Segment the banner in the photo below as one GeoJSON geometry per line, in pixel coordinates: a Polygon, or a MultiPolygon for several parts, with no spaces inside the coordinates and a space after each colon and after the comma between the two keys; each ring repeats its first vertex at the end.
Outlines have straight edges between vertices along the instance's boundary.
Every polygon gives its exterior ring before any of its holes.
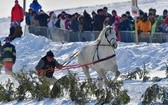
{"type": "Polygon", "coordinates": [[[132,0],[132,5],[131,9],[132,11],[132,15],[135,17],[139,17],[139,9],[137,5],[137,0],[132,0]]]}

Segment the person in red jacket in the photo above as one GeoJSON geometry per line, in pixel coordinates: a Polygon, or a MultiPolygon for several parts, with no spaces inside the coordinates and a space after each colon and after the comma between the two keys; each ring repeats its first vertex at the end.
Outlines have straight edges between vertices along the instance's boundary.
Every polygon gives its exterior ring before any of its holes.
{"type": "Polygon", "coordinates": [[[20,26],[21,21],[22,22],[24,18],[24,10],[23,9],[19,4],[18,0],[15,0],[15,4],[11,11],[11,22],[17,22],[20,26]]]}

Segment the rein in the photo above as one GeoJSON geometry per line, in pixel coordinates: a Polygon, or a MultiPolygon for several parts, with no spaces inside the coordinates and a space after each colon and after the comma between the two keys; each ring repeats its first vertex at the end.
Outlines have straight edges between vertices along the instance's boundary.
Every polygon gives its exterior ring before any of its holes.
{"type": "Polygon", "coordinates": [[[57,71],[58,70],[64,70],[69,69],[82,67],[87,66],[89,65],[98,63],[112,58],[116,56],[116,54],[112,54],[114,55],[108,56],[106,57],[92,62],[90,63],[79,65],[80,64],[71,65],[63,66],[63,68],[61,69],[56,69],[58,68],[54,69],[57,71]]]}
{"type": "Polygon", "coordinates": [[[106,57],[92,62],[80,65],[81,64],[77,64],[64,66],[60,69],[58,68],[54,68],[54,70],[47,69],[43,70],[39,70],[38,72],[47,72],[45,71],[50,72],[62,70],[73,69],[82,67],[87,66],[89,65],[98,63],[112,58],[116,56],[116,54],[112,54],[114,55],[108,56],[106,57]]]}

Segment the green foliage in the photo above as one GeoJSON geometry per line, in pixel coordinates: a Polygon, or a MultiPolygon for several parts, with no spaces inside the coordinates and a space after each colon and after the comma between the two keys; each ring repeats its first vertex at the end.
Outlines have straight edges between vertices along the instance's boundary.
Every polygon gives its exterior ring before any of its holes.
{"type": "Polygon", "coordinates": [[[123,90],[125,91],[120,91],[117,97],[116,97],[112,100],[110,104],[113,105],[124,105],[130,102],[130,98],[127,94],[127,90],[123,90]]]}
{"type": "Polygon", "coordinates": [[[78,104],[83,105],[86,103],[87,99],[87,97],[85,93],[83,93],[85,92],[81,90],[80,85],[78,82],[79,79],[75,77],[76,76],[70,73],[69,74],[69,82],[70,84],[69,95],[72,101],[74,101],[78,104]]]}
{"type": "Polygon", "coordinates": [[[22,69],[21,71],[16,74],[13,74],[13,75],[18,81],[20,85],[18,87],[16,91],[17,96],[17,100],[20,101],[25,100],[23,99],[27,99],[26,94],[28,92],[30,92],[31,93],[34,87],[33,83],[30,79],[32,78],[30,78],[28,73],[24,73],[22,69]]]}
{"type": "Polygon", "coordinates": [[[100,91],[99,87],[98,87],[96,82],[90,80],[81,82],[77,82],[79,81],[79,78],[76,77],[76,74],[68,73],[70,74],[61,78],[56,81],[51,92],[51,97],[54,98],[60,97],[65,95],[68,94],[71,100],[75,102],[77,104],[81,105],[85,105],[86,102],[92,97],[96,97],[97,101],[97,105],[98,104],[110,103],[112,99],[113,100],[114,100],[113,104],[116,103],[116,104],[117,105],[117,103],[121,103],[125,104],[129,102],[130,101],[130,97],[127,95],[127,91],[126,90],[122,90],[121,88],[123,84],[121,81],[117,82],[114,82],[110,81],[108,86],[105,89],[101,90],[100,91]]]}
{"type": "Polygon", "coordinates": [[[162,103],[164,105],[168,105],[168,89],[164,87],[163,86],[163,90],[162,94],[163,92],[162,103]]]}
{"type": "Polygon", "coordinates": [[[157,76],[153,77],[152,80],[154,82],[158,82],[162,80],[163,79],[157,76]]]}
{"type": "Polygon", "coordinates": [[[150,77],[146,76],[148,74],[148,70],[147,72],[146,67],[144,63],[144,68],[143,69],[139,68],[135,68],[135,70],[127,73],[127,75],[124,75],[123,78],[126,79],[132,79],[130,80],[135,79],[143,79],[143,82],[147,81],[150,77]]]}
{"type": "Polygon", "coordinates": [[[143,93],[141,100],[142,98],[142,101],[143,105],[168,105],[168,88],[166,87],[162,87],[156,84],[152,85],[152,86],[147,88],[144,94],[143,93]]]}
{"type": "Polygon", "coordinates": [[[148,76],[144,76],[142,81],[145,82],[149,80],[151,78],[148,76]]]}
{"type": "Polygon", "coordinates": [[[14,85],[9,79],[5,85],[0,85],[0,101],[3,101],[7,102],[11,101],[15,99],[14,86],[14,85]]]}
{"type": "Polygon", "coordinates": [[[50,93],[49,93],[50,91],[49,86],[50,86],[49,82],[44,79],[40,79],[40,82],[36,81],[38,78],[37,76],[32,76],[37,74],[35,73],[37,72],[31,71],[27,73],[28,72],[23,72],[23,70],[22,70],[16,74],[14,74],[14,76],[18,81],[20,85],[19,86],[16,91],[17,97],[15,98],[19,101],[25,100],[26,99],[30,99],[28,98],[33,99],[42,100],[44,98],[48,98],[50,93]],[[27,96],[28,92],[31,95],[27,96]]]}
{"type": "Polygon", "coordinates": [[[81,91],[83,91],[87,96],[91,96],[97,93],[96,92],[95,90],[99,89],[98,88],[96,85],[96,83],[90,80],[86,81],[85,81],[81,83],[80,82],[80,87],[81,91]]]}
{"type": "Polygon", "coordinates": [[[112,105],[126,104],[130,101],[130,97],[127,95],[127,91],[122,89],[121,90],[123,83],[120,81],[116,82],[110,81],[109,82],[105,89],[100,90],[96,81],[89,80],[84,81],[80,81],[76,76],[76,74],[73,74],[69,72],[69,75],[64,76],[59,79],[53,84],[50,83],[48,79],[44,78],[38,78],[36,74],[36,72],[32,71],[28,72],[24,72],[24,70],[21,70],[21,71],[15,74],[13,74],[14,78],[16,78],[19,83],[19,85],[14,91],[13,84],[9,80],[7,84],[5,87],[1,85],[0,86],[0,100],[3,101],[9,101],[16,100],[20,101],[30,99],[35,99],[40,101],[41,100],[45,98],[55,98],[66,97],[71,99],[76,104],[81,105],[85,105],[90,99],[94,97],[97,98],[97,104],[112,103],[112,105]],[[52,87],[51,89],[49,88],[52,87]]]}
{"type": "Polygon", "coordinates": [[[14,100],[15,95],[14,90],[14,85],[9,79],[7,83],[6,82],[5,91],[5,101],[9,101],[7,102],[14,100]]]}
{"type": "Polygon", "coordinates": [[[154,103],[159,99],[161,99],[161,97],[163,94],[163,89],[159,86],[156,84],[153,85],[147,88],[145,92],[142,96],[141,98],[142,100],[143,105],[148,105],[152,103],[154,103]]]}
{"type": "Polygon", "coordinates": [[[52,89],[50,94],[51,96],[51,98],[58,98],[64,95],[62,95],[63,93],[62,89],[63,91],[63,89],[59,83],[60,82],[55,82],[52,89]]]}
{"type": "Polygon", "coordinates": [[[67,75],[65,76],[64,76],[57,80],[58,85],[59,84],[63,86],[61,87],[64,87],[65,90],[68,90],[70,86],[70,79],[68,78],[71,78],[67,75]]]}
{"type": "Polygon", "coordinates": [[[36,99],[41,100],[45,98],[50,98],[50,82],[44,79],[45,80],[41,80],[41,83],[36,83],[35,87],[33,92],[37,93],[34,95],[36,99]]]}
{"type": "Polygon", "coordinates": [[[106,89],[100,90],[99,89],[96,91],[96,95],[98,102],[98,104],[110,103],[110,105],[117,105],[126,104],[130,102],[130,98],[127,94],[127,90],[125,90],[121,89],[123,84],[123,82],[121,81],[116,82],[110,81],[109,82],[108,88],[107,86],[106,89]]]}
{"type": "MultiPolygon", "coordinates": [[[[118,97],[120,104],[125,104],[130,102],[130,98],[127,93],[127,90],[122,90],[124,91],[120,91],[118,95],[118,97]]],[[[118,103],[118,105],[119,105],[119,104],[118,103]]]]}
{"type": "Polygon", "coordinates": [[[5,91],[5,89],[1,84],[0,87],[0,101],[4,101],[5,97],[5,93],[4,95],[5,91]]]}

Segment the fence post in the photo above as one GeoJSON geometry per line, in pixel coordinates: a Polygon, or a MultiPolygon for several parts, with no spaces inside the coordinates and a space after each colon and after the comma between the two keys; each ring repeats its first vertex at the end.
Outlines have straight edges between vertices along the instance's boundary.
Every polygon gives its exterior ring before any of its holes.
{"type": "Polygon", "coordinates": [[[26,15],[26,0],[23,0],[23,3],[24,15],[26,15]]]}
{"type": "Polygon", "coordinates": [[[137,17],[134,18],[135,24],[135,31],[136,43],[137,45],[139,42],[138,36],[138,32],[137,21],[137,17]]]}
{"type": "Polygon", "coordinates": [[[135,26],[135,30],[136,44],[138,44],[139,43],[138,38],[138,31],[137,22],[137,18],[139,15],[139,10],[137,0],[132,0],[132,15],[134,16],[135,26]]]}

